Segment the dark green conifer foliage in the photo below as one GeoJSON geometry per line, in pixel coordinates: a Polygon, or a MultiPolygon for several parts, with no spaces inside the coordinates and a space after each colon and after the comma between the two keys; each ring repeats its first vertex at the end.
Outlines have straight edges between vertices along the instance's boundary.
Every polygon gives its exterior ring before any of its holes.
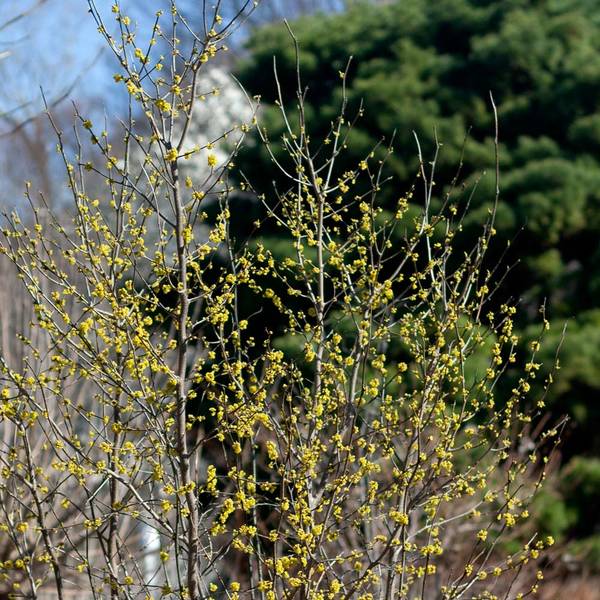
{"type": "MultiPolygon", "coordinates": [[[[558,511],[566,515],[556,534],[581,535],[600,527],[600,518],[583,508],[600,495],[595,469],[582,466],[600,452],[600,253],[600,12],[594,0],[404,0],[387,5],[357,4],[344,13],[306,17],[291,24],[300,44],[303,84],[308,87],[307,107],[315,138],[327,133],[340,105],[340,75],[352,57],[348,80],[349,116],[364,105],[364,116],[357,121],[344,159],[352,169],[389,133],[395,130],[394,153],[387,163],[396,181],[385,189],[390,196],[404,193],[414,182],[419,163],[413,131],[418,135],[425,158],[433,156],[436,136],[442,144],[437,164],[439,185],[451,181],[462,160],[463,202],[474,192],[464,230],[465,248],[469,247],[494,198],[493,114],[487,101],[491,90],[499,109],[502,183],[496,225],[495,261],[511,243],[504,260],[513,267],[504,281],[501,297],[522,298],[528,320],[545,301],[556,344],[566,320],[570,322],[562,350],[559,377],[547,400],[556,416],[568,412],[573,419],[563,447],[563,481],[546,500],[547,514],[558,511]],[[567,475],[577,472],[581,482],[574,486],[567,475]],[[557,508],[549,508],[549,501],[561,503],[557,508]]],[[[274,55],[285,103],[294,105],[295,69],[293,44],[283,24],[257,30],[248,43],[251,58],[239,68],[239,77],[250,93],[263,96],[262,123],[268,127],[275,153],[282,129],[273,77],[274,55]]],[[[272,191],[273,181],[260,178],[261,173],[272,175],[268,154],[260,143],[246,149],[239,161],[240,170],[249,172],[258,192],[272,191]]],[[[376,150],[376,157],[385,152],[385,143],[376,150]]],[[[273,231],[272,245],[276,247],[277,231],[273,231]]]]}

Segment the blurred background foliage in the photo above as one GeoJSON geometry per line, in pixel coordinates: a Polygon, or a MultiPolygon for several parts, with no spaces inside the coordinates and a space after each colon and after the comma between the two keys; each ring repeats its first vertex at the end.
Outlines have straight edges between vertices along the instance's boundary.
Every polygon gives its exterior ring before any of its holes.
{"type": "MultiPolygon", "coordinates": [[[[544,362],[550,366],[567,322],[567,333],[560,352],[561,370],[547,400],[553,421],[568,413],[572,421],[563,436],[560,465],[538,503],[540,527],[568,544],[575,557],[600,570],[600,363],[600,12],[596,0],[404,0],[384,3],[353,2],[347,9],[302,16],[290,24],[301,46],[302,84],[308,87],[307,112],[313,138],[325,137],[341,102],[340,75],[351,57],[347,88],[350,118],[363,104],[364,112],[350,137],[341,168],[354,169],[380,141],[395,132],[394,153],[387,164],[395,180],[382,191],[381,201],[385,204],[406,193],[415,180],[419,162],[413,130],[418,136],[426,161],[434,155],[436,135],[442,145],[437,163],[437,181],[441,191],[451,182],[461,161],[464,192],[457,196],[464,203],[473,193],[460,244],[470,248],[494,199],[494,127],[489,92],[495,97],[500,125],[501,193],[496,222],[497,236],[489,257],[491,267],[501,259],[508,268],[498,298],[518,301],[523,351],[539,331],[539,307],[544,304],[552,327],[546,337],[544,362]]],[[[262,123],[267,126],[277,159],[277,142],[283,131],[273,74],[274,56],[285,103],[294,107],[295,61],[293,42],[281,21],[253,29],[247,43],[247,54],[235,71],[248,93],[262,96],[262,123]]],[[[241,171],[247,174],[258,192],[270,194],[283,181],[276,180],[269,155],[261,144],[249,144],[237,161],[241,171]]],[[[262,241],[280,255],[281,247],[275,229],[262,241]]],[[[248,220],[238,220],[239,236],[247,235],[248,220]]],[[[240,212],[252,219],[247,206],[240,212]]],[[[375,157],[384,154],[383,144],[375,157]]],[[[290,342],[280,339],[281,348],[290,342]]]]}

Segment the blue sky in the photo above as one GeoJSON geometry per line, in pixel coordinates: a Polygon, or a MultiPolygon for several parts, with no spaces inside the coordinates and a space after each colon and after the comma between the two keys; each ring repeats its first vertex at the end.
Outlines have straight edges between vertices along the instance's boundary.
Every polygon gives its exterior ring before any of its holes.
{"type": "MultiPolygon", "coordinates": [[[[43,108],[40,87],[50,102],[62,96],[69,90],[68,100],[85,103],[93,99],[96,109],[101,105],[109,113],[119,108],[119,92],[112,80],[112,75],[117,69],[114,61],[97,30],[95,21],[89,13],[87,0],[45,0],[38,6],[39,0],[2,0],[0,4],[0,78],[0,114],[8,114],[17,119],[26,118],[39,113],[43,108]],[[10,25],[2,26],[23,12],[27,14],[10,25]]],[[[137,21],[145,15],[153,16],[155,11],[168,5],[167,0],[121,0],[120,5],[137,21]]],[[[96,0],[97,7],[105,14],[107,27],[116,27],[111,10],[112,0],[96,0]]],[[[141,23],[142,31],[145,24],[141,23]]]]}
{"type": "MultiPolygon", "coordinates": [[[[87,10],[87,2],[83,0],[45,0],[47,1],[21,19],[0,31],[0,52],[4,57],[0,62],[0,74],[3,84],[0,89],[0,112],[10,112],[16,118],[37,113],[42,107],[40,86],[50,100],[58,97],[75,84],[72,96],[95,94],[101,91],[107,66],[106,61],[101,59],[92,64],[101,48],[101,39],[87,10]]],[[[35,4],[32,0],[25,2],[10,0],[0,4],[0,26],[35,4]]]]}
{"type": "MultiPolygon", "coordinates": [[[[62,102],[75,101],[92,112],[104,111],[112,116],[122,108],[122,87],[113,85],[112,74],[118,70],[114,60],[96,29],[96,25],[88,10],[88,0],[0,0],[0,115],[9,115],[12,120],[20,121],[40,113],[43,109],[40,86],[50,102],[62,97],[69,90],[68,97],[62,102]],[[2,26],[23,12],[28,14],[7,27],[2,26]]],[[[139,22],[141,34],[148,29],[157,9],[168,9],[169,0],[120,0],[123,14],[129,14],[134,22],[139,22]]],[[[300,0],[264,0],[255,16],[268,18],[272,10],[293,16],[300,0]],[[285,2],[287,10],[282,8],[285,2]]],[[[95,0],[97,7],[102,10],[108,27],[117,27],[110,10],[114,0],[95,0]]],[[[334,8],[343,0],[301,0],[306,5],[334,8]]],[[[226,17],[241,0],[222,0],[221,13],[226,17]]],[[[11,127],[5,118],[0,124],[0,134],[11,127]]],[[[244,35],[238,30],[237,37],[238,45],[244,35]]],[[[178,0],[182,4],[189,4],[190,0],[178,0]]],[[[192,6],[200,0],[191,0],[192,6]]]]}

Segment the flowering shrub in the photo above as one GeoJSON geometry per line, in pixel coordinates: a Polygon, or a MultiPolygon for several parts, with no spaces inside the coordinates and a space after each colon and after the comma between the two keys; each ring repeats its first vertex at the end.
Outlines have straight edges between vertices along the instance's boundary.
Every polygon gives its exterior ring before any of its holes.
{"type": "MultiPolygon", "coordinates": [[[[353,170],[339,172],[336,166],[352,128],[343,103],[326,139],[311,139],[300,75],[294,112],[280,104],[288,129],[281,142],[288,152],[289,164],[275,163],[289,178],[290,188],[257,199],[265,208],[251,241],[234,240],[230,233],[233,158],[255,118],[230,125],[238,140],[224,165],[213,151],[217,138],[186,146],[206,65],[225,49],[224,41],[235,24],[206,9],[203,32],[195,31],[173,5],[169,15],[157,14],[149,49],[137,47],[134,27],[117,3],[112,9],[120,34],[113,37],[93,1],[90,10],[122,69],[114,81],[126,87],[151,133],[146,140],[136,133],[133,117],[123,130],[123,155],[117,158],[109,135],[78,114],[104,164],[87,159],[84,144],[70,157],[56,129],[75,212],[71,226],[41,214],[27,190],[33,209],[29,217],[9,216],[0,251],[13,263],[34,305],[33,335],[21,335],[25,358],[18,364],[1,363],[1,584],[7,592],[32,596],[50,588],[61,598],[72,588],[100,597],[261,598],[445,598],[522,598],[536,590],[542,573],[529,570],[552,540],[531,535],[518,549],[501,541],[512,530],[527,531],[527,502],[543,479],[557,428],[529,439],[529,426],[543,408],[543,398],[527,398],[538,369],[536,339],[510,397],[497,398],[496,384],[516,358],[511,305],[489,306],[495,283],[482,262],[494,232],[492,212],[472,253],[456,257],[451,247],[462,218],[448,193],[439,211],[432,213],[435,165],[421,161],[415,187],[399,197],[392,212],[378,205],[378,191],[386,184],[385,162],[366,155],[353,170]],[[279,258],[259,240],[262,224],[275,221],[292,253],[279,258]],[[286,318],[285,345],[275,344],[268,314],[286,318]],[[210,170],[181,177],[180,165],[191,154],[210,170]],[[191,31],[195,41],[185,57],[178,49],[177,28],[191,31]],[[168,58],[151,55],[155,39],[172,48],[168,58]],[[128,162],[133,147],[142,148],[148,161],[128,162]],[[104,187],[98,198],[86,191],[100,176],[104,187]],[[408,200],[422,197],[422,211],[411,215],[408,200]],[[205,223],[209,234],[198,239],[197,223],[205,223]]],[[[259,126],[267,152],[273,144],[259,126]]]]}

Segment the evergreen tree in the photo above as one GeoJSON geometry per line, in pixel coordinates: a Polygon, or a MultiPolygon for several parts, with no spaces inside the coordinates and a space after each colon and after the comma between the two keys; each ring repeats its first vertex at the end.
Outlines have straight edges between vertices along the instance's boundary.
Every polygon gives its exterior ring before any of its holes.
{"type": "MultiPolygon", "coordinates": [[[[600,394],[600,244],[600,109],[600,14],[590,0],[439,0],[404,0],[387,5],[357,4],[342,14],[307,16],[290,24],[301,48],[302,84],[309,89],[305,107],[315,139],[326,135],[341,103],[340,74],[347,69],[348,115],[361,114],[354,127],[343,159],[351,170],[375,148],[374,160],[384,156],[391,131],[396,131],[389,165],[396,181],[380,198],[384,206],[418,180],[419,165],[415,133],[425,161],[434,157],[438,140],[437,177],[441,183],[453,180],[458,163],[462,165],[459,189],[451,196],[460,208],[470,202],[471,208],[463,224],[463,247],[468,248],[494,200],[493,112],[488,99],[491,91],[499,110],[501,190],[495,226],[497,233],[489,267],[505,252],[512,269],[506,275],[499,298],[520,298],[527,320],[545,302],[557,345],[565,322],[570,321],[561,353],[562,371],[547,400],[555,414],[570,413],[572,423],[563,448],[563,461],[569,474],[576,468],[586,486],[561,484],[557,510],[575,512],[558,533],[593,533],[600,525],[599,518],[583,509],[582,493],[591,503],[600,490],[582,464],[600,451],[598,398],[600,394]]],[[[293,41],[282,23],[257,30],[248,42],[251,58],[239,67],[239,77],[251,95],[262,95],[262,121],[268,128],[273,156],[261,144],[247,147],[238,162],[242,172],[250,172],[259,193],[283,186],[283,180],[272,181],[271,159],[286,161],[280,140],[285,128],[277,105],[278,89],[273,80],[274,58],[283,104],[294,105],[295,62],[293,41]]],[[[274,228],[270,242],[275,249],[281,234],[274,228]]],[[[523,319],[519,325],[529,340],[523,319]]],[[[240,216],[239,232],[246,221],[240,216]]]]}

